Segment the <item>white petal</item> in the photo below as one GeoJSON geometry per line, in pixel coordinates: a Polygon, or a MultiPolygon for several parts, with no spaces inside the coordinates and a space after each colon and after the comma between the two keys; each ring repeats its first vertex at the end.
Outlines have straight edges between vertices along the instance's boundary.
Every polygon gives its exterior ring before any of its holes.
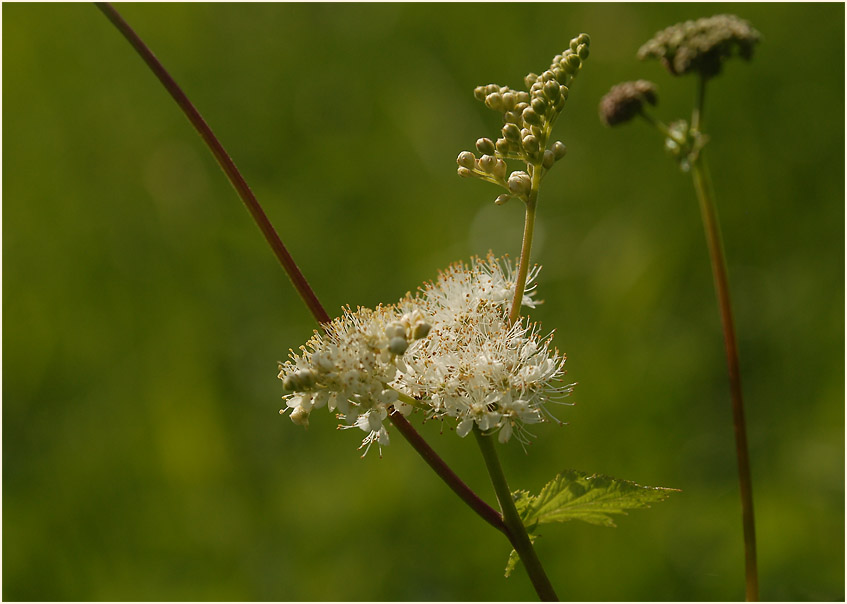
{"type": "Polygon", "coordinates": [[[512,433],[512,427],[511,423],[507,421],[502,427],[499,432],[498,439],[500,443],[506,443],[509,439],[512,433]]]}
{"type": "Polygon", "coordinates": [[[456,429],[456,434],[463,438],[469,433],[472,428],[474,424],[473,418],[464,418],[458,425],[456,429]]]}

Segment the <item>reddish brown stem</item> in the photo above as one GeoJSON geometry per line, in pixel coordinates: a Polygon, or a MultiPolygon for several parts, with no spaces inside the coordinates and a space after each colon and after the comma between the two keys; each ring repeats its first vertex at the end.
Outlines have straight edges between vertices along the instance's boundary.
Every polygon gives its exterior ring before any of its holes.
{"type": "Polygon", "coordinates": [[[484,520],[511,539],[510,533],[506,526],[500,513],[487,504],[462,481],[426,442],[401,413],[393,409],[389,416],[393,424],[426,462],[453,491],[484,520]]]}
{"type": "Polygon", "coordinates": [[[233,161],[204,119],[179,86],[152,52],[110,3],[94,3],[130,43],[163,85],[203,139],[209,148],[250,213],[302,299],[316,320],[323,325],[331,320],[329,316],[281,240],[256,198],[233,161]]]}
{"type": "MultiPolygon", "coordinates": [[[[171,95],[209,147],[261,230],[300,295],[318,322],[324,324],[331,320],[287,250],[250,189],[227,152],[194,106],[152,52],[109,3],[95,3],[98,7],[126,38],[145,61],[171,95]]],[[[390,417],[393,424],[426,462],[459,497],[487,522],[500,531],[509,534],[500,514],[481,499],[460,479],[423,439],[410,423],[398,412],[392,411],[390,417]]]]}

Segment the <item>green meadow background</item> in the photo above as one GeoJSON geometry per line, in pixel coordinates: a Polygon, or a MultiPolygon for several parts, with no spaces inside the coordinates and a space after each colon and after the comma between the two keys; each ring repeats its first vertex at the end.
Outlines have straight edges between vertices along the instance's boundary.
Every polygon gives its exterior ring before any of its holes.
{"type": "MultiPolygon", "coordinates": [[[[730,11],[752,22],[764,35],[751,63],[734,59],[710,86],[705,117],[712,169],[732,283],[747,410],[764,600],[844,600],[844,6],[840,4],[515,4],[125,4],[119,9],[179,81],[229,150],[327,309],[394,301],[452,262],[489,251],[517,256],[523,217],[518,203],[495,207],[496,187],[456,177],[455,157],[481,136],[496,136],[499,118],[472,98],[474,85],[493,82],[519,87],[526,72],[539,71],[580,31],[591,34],[591,56],[575,83],[556,132],[570,150],[542,187],[534,260],[543,265],[538,292],[545,303],[532,313],[567,354],[573,406],[555,410],[567,426],[542,425],[526,454],[516,442],[499,448],[511,488],[536,491],[559,470],[574,468],[683,490],[665,502],[620,518],[616,529],[572,523],[545,527],[537,547],[560,597],[571,600],[739,600],[744,593],[740,510],[725,359],[707,252],[691,182],[663,152],[661,137],[642,122],[608,130],[596,118],[599,99],[615,82],[646,77],[659,85],[658,116],[668,121],[690,115],[694,80],[670,77],[657,62],[638,62],[634,53],[658,30],[682,20],[730,11]]],[[[281,391],[276,365],[316,327],[229,184],[182,114],[123,38],[91,4],[3,4],[3,200],[2,597],[6,600],[522,600],[535,598],[523,569],[504,579],[508,543],[459,502],[394,430],[390,447],[359,459],[359,432],[339,432],[330,413],[315,413],[307,431],[278,415],[281,391]]],[[[475,443],[434,422],[419,427],[432,446],[487,500],[494,498],[475,443]]]]}

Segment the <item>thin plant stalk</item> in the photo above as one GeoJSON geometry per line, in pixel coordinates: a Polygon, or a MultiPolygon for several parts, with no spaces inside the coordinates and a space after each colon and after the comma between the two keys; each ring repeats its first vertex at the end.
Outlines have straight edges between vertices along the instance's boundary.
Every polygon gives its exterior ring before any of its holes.
{"type": "Polygon", "coordinates": [[[723,330],[731,397],[742,510],[742,520],[745,550],[745,580],[747,601],[759,601],[759,594],[755,529],[751,474],[742,393],[738,351],[731,305],[729,285],[720,229],[713,198],[709,172],[701,151],[692,165],[692,175],[704,225],[723,330]]]}
{"type": "Polygon", "coordinates": [[[526,208],[525,221],[521,252],[515,286],[515,291],[511,306],[509,320],[513,325],[519,318],[528,274],[532,243],[534,233],[535,215],[538,194],[542,173],[541,165],[532,167],[531,188],[525,204],[526,208]]]}
{"type": "Polygon", "coordinates": [[[480,448],[500,506],[504,523],[509,530],[508,536],[511,543],[520,558],[539,597],[543,601],[558,601],[558,598],[546,574],[536,553],[523,523],[515,507],[514,502],[497,454],[495,445],[491,436],[483,434],[478,427],[473,428],[474,433],[480,448]]]}
{"type": "Polygon", "coordinates": [[[424,460],[460,498],[486,522],[511,539],[510,532],[501,514],[485,502],[461,480],[443,460],[434,451],[399,411],[392,409],[389,417],[392,423],[424,460]]]}
{"type": "Polygon", "coordinates": [[[210,150],[242,200],[301,297],[316,320],[321,324],[329,322],[331,319],[278,235],[252,191],[229,155],[199,112],[179,86],[153,53],[110,3],[94,3],[129,42],[166,89],[200,135],[210,150]]]}
{"type": "MultiPolygon", "coordinates": [[[[331,320],[279,237],[259,203],[231,158],[201,115],[153,53],[110,3],[94,3],[130,43],[154,73],[182,110],[208,146],[233,186],[247,207],[296,289],[316,320],[323,325],[331,320]]],[[[499,513],[487,504],[462,481],[424,440],[411,424],[398,412],[394,411],[390,416],[392,423],[442,480],[475,512],[484,520],[511,538],[510,533],[499,513]]]]}
{"type": "MultiPolygon", "coordinates": [[[[702,218],[712,269],[714,285],[721,318],[730,389],[742,511],[742,523],[745,553],[745,593],[747,601],[759,601],[759,594],[752,482],[742,392],[738,350],[730,298],[730,291],[725,256],[709,171],[701,148],[691,156],[690,168],[702,218]]],[[[702,136],[701,131],[707,79],[701,75],[697,78],[696,93],[690,128],[696,137],[702,136]]],[[[666,137],[682,145],[687,141],[682,140],[663,123],[642,109],[638,114],[666,137]]]]}
{"type": "MultiPolygon", "coordinates": [[[[488,470],[501,510],[504,522],[509,531],[507,535],[514,548],[524,565],[540,599],[544,601],[559,601],[535,551],[526,529],[517,512],[491,436],[484,435],[476,426],[474,432],[488,470]]],[[[524,230],[514,295],[509,316],[509,323],[513,324],[519,320],[529,267],[535,222],[537,201],[542,173],[542,165],[535,165],[531,168],[531,187],[525,203],[526,208],[524,230]]]]}

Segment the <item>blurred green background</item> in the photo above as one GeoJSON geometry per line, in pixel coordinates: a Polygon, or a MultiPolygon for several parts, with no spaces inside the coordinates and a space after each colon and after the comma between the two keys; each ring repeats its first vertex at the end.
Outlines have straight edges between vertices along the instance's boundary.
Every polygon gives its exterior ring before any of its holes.
{"type": "MultiPolygon", "coordinates": [[[[690,114],[694,82],[669,77],[657,62],[639,63],[634,53],[655,31],[682,20],[730,11],[751,21],[764,35],[752,62],[732,61],[710,88],[706,114],[708,149],[730,267],[749,425],[763,599],[844,600],[844,5],[806,4],[376,4],[126,4],[119,8],[179,81],[228,148],[328,310],[393,301],[453,261],[488,251],[518,255],[522,216],[520,205],[494,206],[495,186],[456,177],[455,156],[481,136],[497,134],[498,117],[472,98],[474,85],[491,82],[520,87],[524,73],[541,70],[580,32],[591,33],[591,54],[555,130],[570,152],[544,182],[534,259],[543,265],[538,294],[547,302],[533,313],[567,353],[575,406],[557,412],[568,426],[543,425],[526,455],[515,442],[500,449],[511,487],[537,490],[560,469],[572,468],[683,489],[668,501],[620,519],[616,530],[572,523],[547,527],[537,546],[561,598],[575,600],[735,600],[743,597],[743,548],[725,360],[706,249],[692,184],[663,153],[661,138],[641,122],[610,131],[597,118],[598,99],[617,81],[648,77],[660,86],[659,116],[668,121],[690,114]]],[[[383,457],[358,458],[359,433],[337,431],[330,413],[316,413],[307,432],[277,414],[281,394],[276,365],[316,327],[222,173],[178,109],[117,30],[90,4],[3,4],[3,599],[26,600],[521,600],[535,597],[523,571],[503,579],[509,544],[462,505],[395,432],[383,457]]],[[[490,502],[494,498],[474,442],[430,422],[420,430],[449,463],[490,502]]]]}

